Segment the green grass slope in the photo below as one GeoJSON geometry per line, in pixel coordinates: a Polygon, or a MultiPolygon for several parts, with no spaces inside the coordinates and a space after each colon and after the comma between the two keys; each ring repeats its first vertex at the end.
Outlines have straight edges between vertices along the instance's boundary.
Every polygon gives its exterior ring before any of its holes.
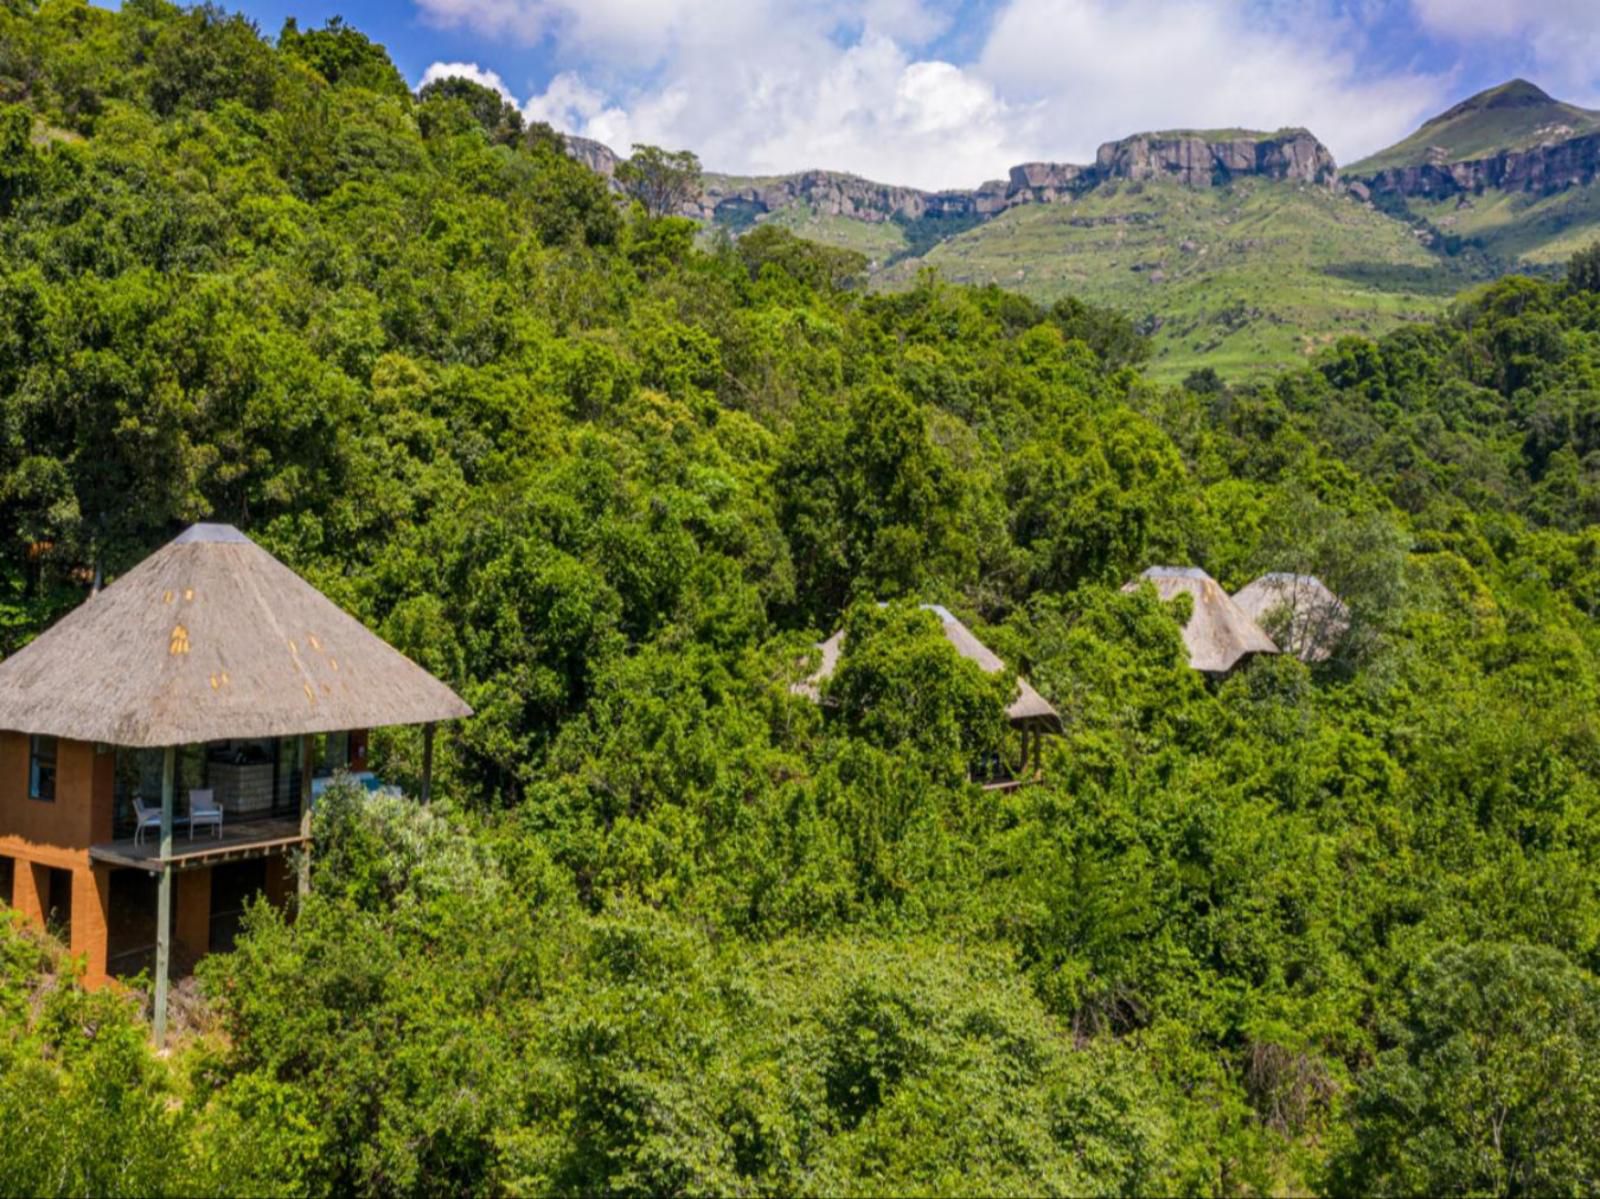
{"type": "Polygon", "coordinates": [[[1405,207],[1411,216],[1425,221],[1444,234],[1463,237],[1503,269],[1536,272],[1557,268],[1575,252],[1600,239],[1600,187],[1574,187],[1551,194],[1491,191],[1468,197],[1455,197],[1434,201],[1419,197],[1409,199],[1405,207]]]}
{"type": "Polygon", "coordinates": [[[1547,140],[1568,138],[1600,129],[1600,113],[1557,101],[1531,83],[1518,79],[1474,95],[1429,121],[1404,140],[1376,154],[1345,167],[1342,174],[1362,178],[1390,168],[1422,164],[1441,152],[1445,161],[1462,161],[1486,157],[1503,150],[1526,148],[1547,140]]]}
{"type": "Polygon", "coordinates": [[[1120,308],[1153,332],[1152,376],[1175,380],[1198,366],[1210,366],[1240,378],[1303,362],[1313,351],[1345,333],[1376,334],[1441,311],[1451,293],[1470,278],[1464,267],[1425,248],[1405,223],[1327,190],[1248,178],[1223,189],[1192,189],[1164,182],[1102,186],[1073,203],[1018,208],[938,245],[922,258],[901,262],[876,278],[878,287],[904,287],[925,264],[955,281],[998,284],[1046,302],[1068,294],[1120,308]]]}
{"type": "Polygon", "coordinates": [[[779,210],[762,218],[761,223],[771,223],[788,229],[797,235],[822,244],[861,252],[873,264],[885,263],[907,252],[909,246],[905,225],[896,221],[870,222],[849,217],[819,213],[815,206],[797,204],[779,210]]]}

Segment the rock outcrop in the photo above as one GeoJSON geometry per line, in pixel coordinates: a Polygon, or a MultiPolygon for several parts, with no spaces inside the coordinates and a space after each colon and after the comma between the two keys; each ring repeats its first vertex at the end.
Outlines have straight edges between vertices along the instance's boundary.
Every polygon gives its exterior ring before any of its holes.
{"type": "Polygon", "coordinates": [[[1508,191],[1549,192],[1593,182],[1600,170],[1600,134],[1593,134],[1554,140],[1530,148],[1503,151],[1484,157],[1451,162],[1432,154],[1426,162],[1383,170],[1353,179],[1373,194],[1436,199],[1493,189],[1508,191]]]}
{"type": "Polygon", "coordinates": [[[1345,172],[1346,187],[1363,186],[1373,195],[1442,199],[1489,190],[1545,193],[1591,183],[1600,169],[1600,113],[1558,101],[1527,80],[1517,79],[1474,95],[1428,121],[1404,141],[1345,172]]]}
{"type": "MultiPolygon", "coordinates": [[[[1142,134],[1100,146],[1094,164],[1031,162],[1012,167],[1007,179],[990,181],[973,190],[926,191],[877,183],[850,174],[819,170],[761,179],[708,175],[699,196],[685,205],[684,215],[738,225],[791,206],[806,205],[819,214],[870,222],[917,221],[925,218],[983,220],[1022,204],[1066,202],[1105,182],[1167,179],[1193,187],[1211,187],[1249,176],[1331,187],[1338,173],[1330,152],[1305,129],[1285,129],[1273,134],[1204,133],[1142,134]]],[[[610,179],[620,158],[600,142],[568,136],[568,153],[610,179]]]]}
{"type": "Polygon", "coordinates": [[[1196,188],[1224,184],[1238,176],[1256,176],[1323,186],[1331,186],[1337,175],[1336,163],[1325,147],[1305,129],[1293,129],[1270,136],[1220,136],[1203,133],[1141,134],[1099,147],[1095,169],[1103,177],[1136,180],[1168,178],[1196,188]]]}
{"type": "Polygon", "coordinates": [[[613,179],[616,167],[622,160],[611,148],[598,141],[573,135],[563,135],[563,141],[567,154],[609,180],[613,179]]]}

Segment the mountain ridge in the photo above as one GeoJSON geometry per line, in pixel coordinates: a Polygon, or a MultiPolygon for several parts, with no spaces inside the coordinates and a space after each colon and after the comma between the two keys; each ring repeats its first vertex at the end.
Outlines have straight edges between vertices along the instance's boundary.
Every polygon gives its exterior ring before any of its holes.
{"type": "MultiPolygon", "coordinates": [[[[1331,152],[1303,127],[1285,127],[1273,132],[1234,130],[1186,130],[1135,134],[1100,145],[1094,163],[1026,162],[1011,166],[1006,179],[986,181],[975,188],[929,190],[874,181],[848,172],[819,169],[756,177],[707,172],[700,195],[686,204],[684,216],[742,227],[783,207],[802,202],[817,206],[825,214],[872,222],[946,217],[984,219],[1026,203],[1048,203],[1073,198],[1106,182],[1171,178],[1190,186],[1217,186],[1241,177],[1258,177],[1332,187],[1338,170],[1331,152]]],[[[609,179],[624,159],[608,146],[590,139],[568,136],[568,152],[609,179]]]]}
{"type": "MultiPolygon", "coordinates": [[[[1152,374],[1176,379],[1197,366],[1220,365],[1246,374],[1278,368],[1346,333],[1371,336],[1432,315],[1461,287],[1515,270],[1545,272],[1600,233],[1600,114],[1557,100],[1527,80],[1513,79],[1452,104],[1396,144],[1342,169],[1310,130],[1175,130],[1137,133],[1101,144],[1092,163],[1027,161],[972,189],[922,190],[822,169],[759,177],[708,173],[683,214],[737,235],[768,221],[810,239],[864,254],[869,287],[883,291],[909,287],[925,265],[961,282],[996,284],[1047,303],[1066,295],[1121,309],[1153,339],[1152,374]]],[[[569,137],[569,152],[614,181],[619,155],[599,143],[569,137]]]]}

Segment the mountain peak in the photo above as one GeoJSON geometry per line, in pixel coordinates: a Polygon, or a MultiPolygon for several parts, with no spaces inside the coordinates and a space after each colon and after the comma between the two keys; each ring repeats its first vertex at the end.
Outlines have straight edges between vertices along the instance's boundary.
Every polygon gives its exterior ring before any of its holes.
{"type": "Polygon", "coordinates": [[[1498,86],[1484,90],[1464,100],[1425,123],[1424,128],[1474,113],[1506,109],[1552,106],[1558,103],[1551,96],[1536,85],[1524,79],[1516,78],[1498,86]]]}
{"type": "Polygon", "coordinates": [[[1385,170],[1421,168],[1484,161],[1505,154],[1529,151],[1600,133],[1600,114],[1555,99],[1531,82],[1518,78],[1475,94],[1424,123],[1404,140],[1346,168],[1346,176],[1368,180],[1385,170]]]}

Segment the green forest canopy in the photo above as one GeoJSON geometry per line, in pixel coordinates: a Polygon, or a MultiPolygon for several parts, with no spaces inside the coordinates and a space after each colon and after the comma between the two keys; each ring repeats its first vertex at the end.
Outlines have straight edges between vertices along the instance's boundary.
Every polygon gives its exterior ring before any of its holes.
{"type": "MultiPolygon", "coordinates": [[[[1512,278],[1461,297],[1448,317],[1375,342],[1345,339],[1310,367],[1249,388],[1208,375],[1158,388],[1137,374],[1138,339],[1115,313],[924,281],[895,297],[853,291],[851,262],[778,231],[698,249],[693,224],[619,203],[542,128],[460,81],[413,96],[381,49],[341,22],[271,40],[221,9],[0,0],[0,646],[8,652],[193,519],[233,521],[466,696],[479,713],[442,742],[434,808],[332,793],[319,813],[316,890],[294,919],[257,907],[236,952],[204,963],[209,1021],[170,1058],[155,1058],[127,999],[79,991],[59,950],[0,921],[0,1190],[19,1193],[1172,1192],[1590,1191],[1599,1183],[1600,665],[1600,299],[1580,269],[1569,286],[1512,278]],[[1264,658],[1215,686],[1187,669],[1176,611],[1119,585],[1152,563],[1201,564],[1232,590],[1267,569],[1312,570],[1350,602],[1356,629],[1328,664],[1264,658]],[[1058,707],[1066,723],[1041,785],[994,796],[967,783],[963,752],[993,682],[957,662],[916,600],[947,604],[1058,707]],[[834,710],[791,696],[816,638],[851,621],[834,710]]],[[[381,734],[372,752],[388,778],[414,778],[419,747],[405,731],[381,734]]]]}

